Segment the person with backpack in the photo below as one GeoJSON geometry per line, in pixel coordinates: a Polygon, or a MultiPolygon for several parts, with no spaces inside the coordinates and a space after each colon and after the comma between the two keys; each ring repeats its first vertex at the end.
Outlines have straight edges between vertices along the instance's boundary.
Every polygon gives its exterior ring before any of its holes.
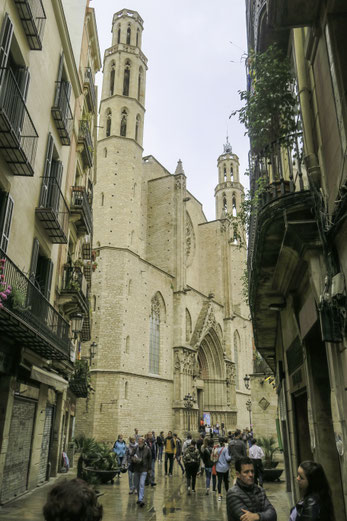
{"type": "Polygon", "coordinates": [[[164,441],[165,453],[165,464],[164,462],[165,470],[165,476],[167,476],[168,474],[168,462],[169,460],[169,476],[172,476],[175,451],[176,450],[175,441],[172,435],[172,431],[169,431],[167,436],[164,441]]]}
{"type": "Polygon", "coordinates": [[[123,460],[126,453],[127,447],[122,435],[120,434],[115,442],[113,447],[113,451],[116,453],[119,464],[119,466],[122,466],[123,460]]]}
{"type": "Polygon", "coordinates": [[[225,489],[227,493],[229,486],[229,464],[231,460],[231,457],[228,450],[225,446],[225,440],[222,436],[219,440],[220,444],[220,448],[218,450],[218,459],[216,463],[216,467],[218,482],[218,493],[219,495],[218,500],[221,501],[222,497],[221,490],[222,492],[222,483],[224,480],[225,489]]]}
{"type": "Polygon", "coordinates": [[[200,454],[197,448],[196,449],[196,444],[195,440],[191,440],[190,444],[185,451],[183,455],[183,462],[185,466],[186,475],[187,483],[187,491],[189,496],[191,492],[195,492],[196,478],[199,467],[200,461],[200,454]]]}
{"type": "MultiPolygon", "coordinates": [[[[214,443],[213,440],[205,438],[204,443],[202,447],[201,453],[201,457],[203,461],[205,467],[206,485],[206,495],[208,495],[210,490],[210,485],[212,473],[213,462],[211,458],[212,458],[213,447],[214,443]],[[206,439],[206,444],[205,442],[206,439]]],[[[216,478],[214,475],[215,480],[216,482],[216,478]]],[[[215,490],[215,485],[214,488],[215,490]]]]}
{"type": "Polygon", "coordinates": [[[184,475],[185,471],[185,470],[181,462],[182,452],[182,440],[178,437],[176,433],[174,433],[173,436],[175,441],[176,449],[175,455],[175,459],[180,467],[182,471],[182,475],[184,475]]]}

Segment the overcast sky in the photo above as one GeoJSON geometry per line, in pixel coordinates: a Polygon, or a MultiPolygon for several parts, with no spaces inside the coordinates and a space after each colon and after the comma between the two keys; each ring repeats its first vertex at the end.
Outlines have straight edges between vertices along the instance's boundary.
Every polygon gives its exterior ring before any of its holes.
{"type": "MultiPolygon", "coordinates": [[[[245,67],[243,57],[246,48],[245,0],[147,0],[129,0],[123,4],[109,0],[93,0],[90,5],[95,8],[102,61],[106,47],[111,47],[111,27],[113,14],[123,8],[138,11],[144,22],[142,50],[148,59],[146,94],[146,111],[144,127],[144,155],[152,155],[166,168],[174,174],[178,159],[182,159],[189,191],[201,202],[208,220],[215,219],[214,189],[217,183],[217,157],[222,154],[227,132],[234,152],[239,156],[241,175],[247,168],[248,139],[236,117],[228,119],[231,112],[241,104],[237,90],[245,88],[245,67]]],[[[249,179],[241,176],[241,181],[246,187],[249,179]]],[[[99,73],[98,85],[102,80],[99,73]]]]}

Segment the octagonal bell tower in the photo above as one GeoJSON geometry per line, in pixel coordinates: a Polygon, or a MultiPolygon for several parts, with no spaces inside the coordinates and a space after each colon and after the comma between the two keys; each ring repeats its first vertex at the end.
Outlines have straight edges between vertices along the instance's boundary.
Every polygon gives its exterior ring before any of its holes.
{"type": "Polygon", "coordinates": [[[239,159],[237,155],[232,152],[232,148],[227,137],[224,147],[224,152],[219,156],[217,161],[218,171],[218,184],[215,189],[216,209],[216,219],[220,219],[224,218],[228,215],[232,215],[236,216],[240,210],[242,199],[244,192],[243,187],[239,180],[239,159]]]}

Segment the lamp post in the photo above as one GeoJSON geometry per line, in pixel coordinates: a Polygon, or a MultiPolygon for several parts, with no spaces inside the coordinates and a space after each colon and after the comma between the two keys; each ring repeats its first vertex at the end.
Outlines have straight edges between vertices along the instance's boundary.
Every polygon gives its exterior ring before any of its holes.
{"type": "Polygon", "coordinates": [[[84,317],[81,313],[75,313],[71,315],[70,316],[71,326],[71,330],[74,336],[74,340],[76,340],[78,336],[78,335],[82,330],[83,323],[84,317]]]}
{"type": "Polygon", "coordinates": [[[243,379],[244,381],[245,388],[248,390],[250,389],[250,378],[248,374],[247,373],[243,379]]]}
{"type": "Polygon", "coordinates": [[[95,356],[96,352],[96,348],[98,345],[97,343],[93,341],[90,346],[90,362],[92,361],[95,356]]]}
{"type": "Polygon", "coordinates": [[[252,403],[250,399],[248,399],[246,403],[246,408],[249,413],[250,430],[251,430],[252,422],[251,412],[252,410],[252,403]]]}
{"type": "Polygon", "coordinates": [[[194,399],[189,392],[183,399],[185,408],[187,409],[188,415],[188,432],[190,432],[190,411],[193,407],[194,403],[194,399]]]}

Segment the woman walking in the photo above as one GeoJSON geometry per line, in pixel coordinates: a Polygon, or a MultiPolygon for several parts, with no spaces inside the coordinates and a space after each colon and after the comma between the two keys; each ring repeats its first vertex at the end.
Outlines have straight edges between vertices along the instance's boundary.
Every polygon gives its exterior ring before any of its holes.
{"type": "Polygon", "coordinates": [[[200,461],[200,455],[199,451],[196,447],[196,442],[192,439],[190,445],[188,446],[183,454],[183,460],[185,467],[187,483],[187,491],[189,496],[191,492],[195,492],[196,478],[199,467],[200,461]]]}
{"type": "Polygon", "coordinates": [[[313,461],[304,461],[298,466],[297,481],[302,498],[291,511],[290,516],[290,521],[335,521],[335,516],[331,496],[331,490],[322,465],[313,461]]]}
{"type": "Polygon", "coordinates": [[[128,445],[123,463],[127,467],[128,471],[129,489],[129,494],[133,494],[135,492],[134,471],[134,465],[132,459],[136,451],[136,449],[138,445],[135,439],[132,435],[129,439],[129,445],[128,445]]]}
{"type": "MultiPolygon", "coordinates": [[[[212,472],[213,462],[211,458],[212,456],[213,447],[214,443],[213,440],[205,438],[204,441],[201,451],[201,456],[205,467],[206,485],[206,495],[208,495],[210,490],[210,485],[212,472]]],[[[214,488],[215,490],[215,486],[214,484],[214,488]]]]}
{"type": "Polygon", "coordinates": [[[220,443],[220,447],[218,450],[218,459],[216,463],[216,468],[218,480],[218,493],[219,495],[218,500],[220,501],[222,500],[222,496],[221,492],[222,488],[222,483],[224,480],[225,489],[227,493],[229,486],[229,464],[231,460],[231,457],[228,450],[225,446],[225,438],[219,438],[220,443]]]}
{"type": "Polygon", "coordinates": [[[122,435],[120,434],[114,444],[113,450],[116,454],[119,462],[119,465],[122,466],[123,460],[126,453],[126,451],[127,447],[122,435]]]}

